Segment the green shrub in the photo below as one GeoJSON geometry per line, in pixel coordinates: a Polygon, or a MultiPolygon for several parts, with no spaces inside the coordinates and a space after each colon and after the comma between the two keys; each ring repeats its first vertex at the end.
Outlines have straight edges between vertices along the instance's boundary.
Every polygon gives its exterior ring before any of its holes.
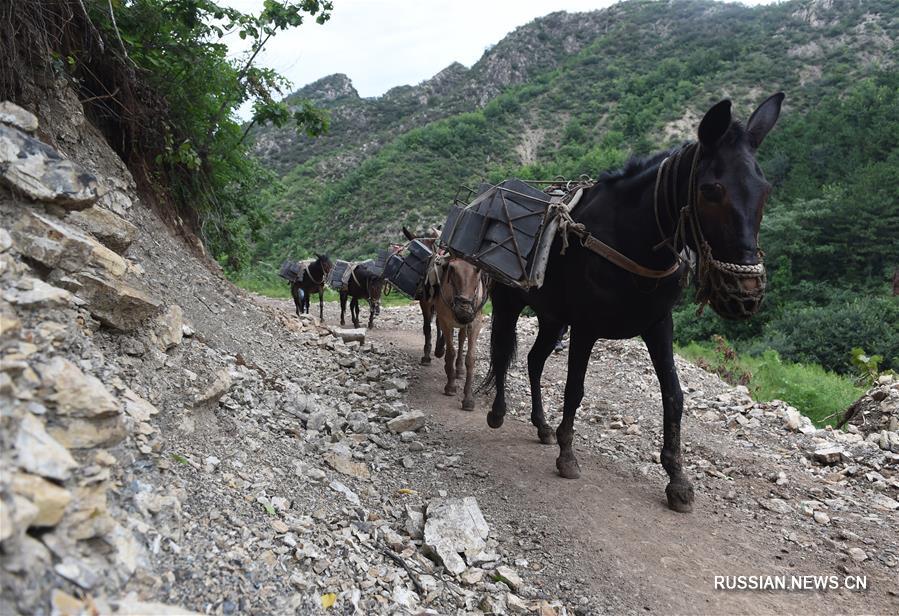
{"type": "Polygon", "coordinates": [[[767,350],[759,357],[744,355],[729,355],[726,351],[727,347],[725,342],[723,351],[720,341],[717,346],[707,343],[692,343],[676,350],[679,354],[727,380],[729,375],[737,375],[741,384],[746,384],[755,400],[759,401],[782,400],[795,407],[819,426],[834,422],[833,417],[846,409],[865,392],[850,379],[826,370],[819,365],[794,363],[782,360],[775,350],[767,350]]]}

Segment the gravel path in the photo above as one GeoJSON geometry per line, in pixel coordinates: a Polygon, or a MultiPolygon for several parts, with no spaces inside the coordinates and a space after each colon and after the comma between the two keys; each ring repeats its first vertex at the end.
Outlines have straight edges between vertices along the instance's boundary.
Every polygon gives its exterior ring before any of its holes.
{"type": "MultiPolygon", "coordinates": [[[[730,613],[895,613],[899,604],[897,566],[897,513],[866,505],[866,493],[810,472],[799,439],[807,437],[764,426],[735,431],[720,420],[704,421],[697,417],[724,399],[725,407],[739,404],[742,396],[715,377],[683,361],[678,364],[688,400],[684,431],[686,458],[698,496],[694,514],[677,514],[667,509],[664,496],[666,477],[656,461],[661,441],[660,402],[648,356],[638,341],[603,341],[596,348],[588,375],[585,399],[577,421],[576,447],[583,470],[581,480],[564,480],[555,473],[556,446],[541,446],[530,423],[526,375],[520,361],[513,368],[510,390],[510,420],[497,432],[486,427],[485,414],[491,399],[481,396],[475,413],[462,412],[459,400],[441,395],[444,376],[442,362],[418,369],[410,384],[409,405],[427,411],[432,431],[427,446],[456,452],[462,463],[456,468],[417,468],[416,483],[440,483],[450,492],[475,492],[487,517],[511,543],[518,563],[527,561],[538,587],[587,612],[730,613]],[[842,588],[825,592],[725,591],[714,589],[715,575],[835,576],[841,586],[846,576],[867,576],[867,592],[842,588]],[[825,525],[802,511],[814,502],[831,512],[825,525]],[[848,554],[855,545],[868,556],[861,564],[848,554]]],[[[372,337],[415,359],[420,355],[421,339],[415,307],[387,310],[372,337]]],[[[543,383],[552,425],[558,424],[566,353],[550,358],[543,383]]],[[[527,349],[535,333],[532,319],[523,319],[519,326],[521,349],[527,349]]]]}

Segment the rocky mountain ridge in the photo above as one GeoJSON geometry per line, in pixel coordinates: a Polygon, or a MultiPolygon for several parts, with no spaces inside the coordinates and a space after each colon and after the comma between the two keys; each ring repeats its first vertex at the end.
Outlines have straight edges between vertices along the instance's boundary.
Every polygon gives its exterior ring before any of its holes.
{"type": "Polygon", "coordinates": [[[311,100],[331,112],[331,129],[327,135],[312,140],[288,130],[272,130],[270,126],[254,130],[255,154],[282,172],[332,150],[359,149],[360,155],[349,155],[323,169],[328,174],[336,174],[349,168],[401,133],[448,116],[480,108],[509,86],[524,83],[541,72],[555,68],[568,56],[581,50],[599,35],[610,21],[616,19],[612,11],[595,11],[575,14],[564,12],[552,13],[516,29],[487,51],[470,69],[456,61],[420,84],[394,87],[378,98],[361,98],[345,74],[329,75],[303,87],[287,97],[288,102],[305,99],[311,100]]]}

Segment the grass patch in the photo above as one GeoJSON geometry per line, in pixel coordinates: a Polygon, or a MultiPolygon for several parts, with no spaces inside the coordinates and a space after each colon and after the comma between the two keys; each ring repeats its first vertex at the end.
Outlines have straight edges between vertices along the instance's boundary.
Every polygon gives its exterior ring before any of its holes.
{"type": "Polygon", "coordinates": [[[826,370],[819,365],[794,363],[782,360],[776,351],[769,350],[758,356],[739,355],[720,337],[713,343],[693,343],[676,349],[679,355],[718,375],[731,384],[743,384],[748,387],[754,399],[758,401],[782,400],[795,407],[820,427],[829,423],[835,425],[834,415],[843,412],[865,392],[850,379],[826,370]]]}

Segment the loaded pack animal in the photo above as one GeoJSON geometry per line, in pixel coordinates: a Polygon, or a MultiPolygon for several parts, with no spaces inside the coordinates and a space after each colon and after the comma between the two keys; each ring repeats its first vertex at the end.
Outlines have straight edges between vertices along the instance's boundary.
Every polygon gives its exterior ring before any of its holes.
{"type": "Polygon", "coordinates": [[[482,310],[489,296],[489,288],[486,278],[477,267],[459,258],[446,256],[439,256],[434,259],[435,277],[437,281],[433,305],[438,327],[445,342],[445,369],[447,381],[443,394],[451,396],[457,393],[456,381],[462,369],[463,351],[467,342],[467,352],[464,356],[465,380],[463,391],[462,409],[468,411],[476,409],[472,392],[478,339],[483,323],[482,310]],[[455,329],[459,330],[458,349],[453,346],[453,334],[455,329]]]}
{"type": "Polygon", "coordinates": [[[302,313],[309,314],[310,304],[310,294],[315,293],[319,294],[320,319],[324,321],[323,310],[323,301],[325,282],[333,266],[332,260],[325,254],[317,254],[315,260],[305,264],[301,274],[291,284],[291,295],[295,304],[297,317],[302,313]]]}
{"type": "Polygon", "coordinates": [[[492,291],[491,375],[497,392],[486,421],[493,429],[502,426],[506,411],[505,390],[507,372],[514,353],[517,318],[527,305],[538,317],[539,333],[527,357],[532,404],[531,420],[542,443],[559,442],[558,471],[563,478],[578,478],[581,472],[572,444],[575,413],[583,398],[585,374],[592,349],[598,338],[619,339],[640,336],[646,345],[661,388],[664,434],[660,460],[670,479],[665,491],[670,509],[691,512],[695,493],[684,471],[681,447],[683,396],[674,364],[672,310],[686,285],[688,269],[695,263],[693,278],[699,305],[708,304],[725,319],[745,319],[757,311],[765,292],[766,275],[757,236],[770,187],[756,161],[757,150],[778,119],[784,95],[780,92],[763,101],[745,125],[733,120],[729,99],[712,106],[699,123],[697,141],[644,160],[630,162],[622,171],[606,174],[583,193],[552,245],[542,288],[527,291],[497,284],[492,291]],[[571,327],[567,379],[564,391],[563,418],[554,435],[545,419],[540,384],[543,367],[564,325],[571,327]]]}
{"type": "Polygon", "coordinates": [[[350,298],[350,314],[354,327],[360,327],[360,314],[359,299],[367,300],[370,310],[368,324],[369,329],[374,326],[374,317],[380,313],[380,302],[384,285],[383,273],[374,271],[373,262],[367,261],[351,266],[351,271],[346,286],[340,290],[341,326],[345,325],[345,318],[347,299],[350,298]]]}
{"type": "MultiPolygon", "coordinates": [[[[432,324],[435,314],[436,285],[426,280],[422,289],[421,296],[418,301],[422,313],[423,325],[423,332],[425,340],[422,357],[420,361],[421,365],[430,365],[431,361],[432,333],[432,324]]],[[[417,236],[403,226],[402,231],[408,241],[419,240],[433,251],[440,232],[435,228],[430,229],[427,234],[417,236]]],[[[443,356],[445,348],[444,339],[441,330],[438,326],[434,349],[434,356],[438,358],[443,356]]],[[[461,348],[459,352],[461,358],[461,348]]]]}

